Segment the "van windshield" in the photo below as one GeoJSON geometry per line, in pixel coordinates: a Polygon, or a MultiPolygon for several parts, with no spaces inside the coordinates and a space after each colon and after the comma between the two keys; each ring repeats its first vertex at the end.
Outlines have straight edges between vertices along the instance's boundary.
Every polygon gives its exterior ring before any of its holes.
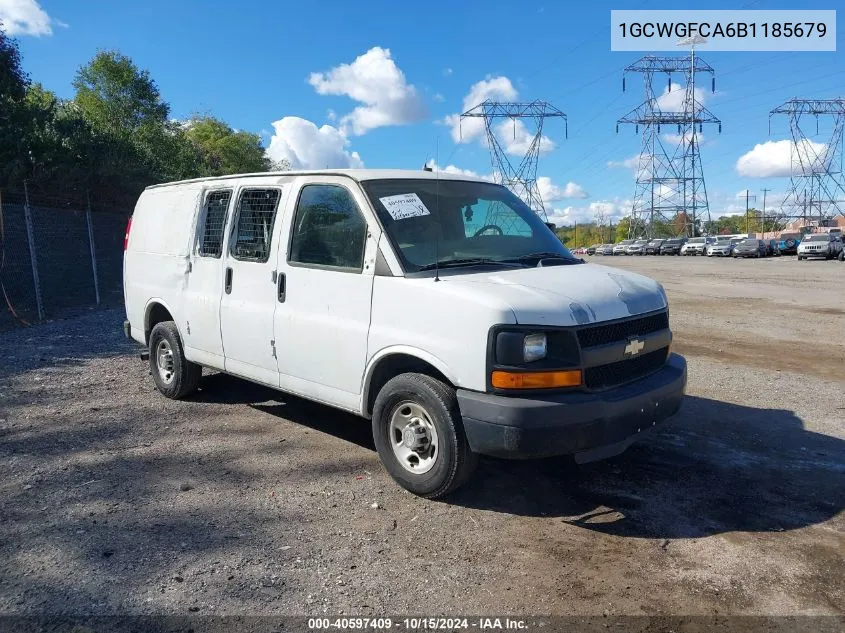
{"type": "Polygon", "coordinates": [[[536,266],[541,259],[552,258],[564,263],[583,263],[574,257],[536,213],[505,187],[491,183],[467,181],[423,179],[385,179],[364,181],[362,185],[406,271],[412,272],[431,269],[436,262],[441,266],[471,265],[477,263],[536,266]]]}

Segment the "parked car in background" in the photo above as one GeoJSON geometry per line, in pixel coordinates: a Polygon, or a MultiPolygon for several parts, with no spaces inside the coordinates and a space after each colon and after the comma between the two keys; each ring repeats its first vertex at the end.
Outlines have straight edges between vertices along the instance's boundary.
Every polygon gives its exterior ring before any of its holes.
{"type": "Polygon", "coordinates": [[[596,252],[597,255],[609,256],[613,256],[614,244],[604,244],[599,247],[596,252]]]}
{"type": "Polygon", "coordinates": [[[733,252],[733,257],[738,258],[753,257],[758,258],[767,256],[767,243],[763,240],[750,238],[743,240],[736,245],[733,252]]]}
{"type": "Polygon", "coordinates": [[[587,255],[594,255],[596,250],[596,248],[600,245],[591,245],[593,246],[586,247],[585,251],[587,255]]]}
{"type": "Polygon", "coordinates": [[[781,254],[778,247],[778,240],[774,239],[765,240],[767,247],[767,256],[780,256],[781,254]]]}
{"type": "Polygon", "coordinates": [[[666,242],[666,239],[653,239],[647,243],[644,251],[646,255],[659,255],[661,246],[666,242]]]}
{"type": "Polygon", "coordinates": [[[730,238],[717,238],[715,243],[708,245],[706,249],[706,255],[709,257],[717,256],[722,257],[727,257],[732,255],[736,242],[730,238]]]}
{"type": "Polygon", "coordinates": [[[706,248],[711,244],[715,243],[715,238],[707,237],[695,237],[687,240],[687,241],[682,247],[680,251],[680,255],[706,255],[706,248]]]}
{"type": "Polygon", "coordinates": [[[616,244],[613,248],[612,255],[622,255],[626,254],[627,247],[633,244],[634,240],[623,240],[616,244]]]}
{"type": "Polygon", "coordinates": [[[660,255],[680,255],[681,251],[687,240],[687,238],[669,238],[661,246],[659,252],[660,255]]]}
{"type": "Polygon", "coordinates": [[[801,235],[797,233],[782,233],[777,242],[777,246],[778,250],[781,255],[793,255],[797,254],[797,249],[801,241],[801,235]]]}
{"type": "Polygon", "coordinates": [[[644,255],[645,248],[648,243],[648,239],[638,239],[628,246],[626,250],[626,255],[644,255]]]}
{"type": "Polygon", "coordinates": [[[840,234],[832,232],[830,233],[819,233],[806,235],[798,247],[797,254],[797,260],[807,259],[813,257],[822,257],[826,259],[837,258],[842,251],[843,247],[840,234]]]}

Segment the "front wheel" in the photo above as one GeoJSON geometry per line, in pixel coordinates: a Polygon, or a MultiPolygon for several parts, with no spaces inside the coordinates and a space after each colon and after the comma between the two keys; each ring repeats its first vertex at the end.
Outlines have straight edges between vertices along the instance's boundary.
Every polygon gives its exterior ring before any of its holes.
{"type": "Polygon", "coordinates": [[[841,262],[845,261],[845,249],[841,250],[840,250],[838,257],[838,260],[841,262]]]}
{"type": "Polygon", "coordinates": [[[375,401],[372,420],[374,442],[383,465],[397,483],[414,494],[431,499],[442,497],[457,489],[469,479],[477,465],[478,455],[472,452],[466,439],[455,390],[437,379],[419,373],[406,373],[393,378],[384,385],[375,401]]]}
{"type": "Polygon", "coordinates": [[[198,388],[202,373],[202,367],[186,359],[180,336],[176,324],[172,321],[157,323],[150,333],[149,342],[149,358],[151,374],[158,390],[165,396],[172,399],[180,399],[194,392],[198,388]]]}

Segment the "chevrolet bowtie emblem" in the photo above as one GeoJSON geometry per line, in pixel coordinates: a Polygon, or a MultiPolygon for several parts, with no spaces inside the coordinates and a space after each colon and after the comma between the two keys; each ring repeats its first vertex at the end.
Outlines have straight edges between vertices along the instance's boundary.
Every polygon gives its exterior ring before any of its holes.
{"type": "Polygon", "coordinates": [[[624,350],[624,354],[630,356],[634,356],[638,354],[644,348],[645,344],[644,342],[638,339],[634,338],[629,341],[624,350]]]}

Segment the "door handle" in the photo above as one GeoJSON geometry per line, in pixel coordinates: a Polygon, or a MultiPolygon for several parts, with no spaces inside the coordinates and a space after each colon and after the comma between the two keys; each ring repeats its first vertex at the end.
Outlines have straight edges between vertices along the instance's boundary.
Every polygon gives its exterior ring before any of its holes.
{"type": "Polygon", "coordinates": [[[286,296],[286,277],[284,273],[278,273],[278,277],[277,284],[278,282],[277,291],[277,297],[279,302],[285,302],[286,296]]]}
{"type": "Polygon", "coordinates": [[[225,285],[224,289],[226,294],[230,294],[232,289],[233,269],[227,266],[225,274],[225,285]]]}

